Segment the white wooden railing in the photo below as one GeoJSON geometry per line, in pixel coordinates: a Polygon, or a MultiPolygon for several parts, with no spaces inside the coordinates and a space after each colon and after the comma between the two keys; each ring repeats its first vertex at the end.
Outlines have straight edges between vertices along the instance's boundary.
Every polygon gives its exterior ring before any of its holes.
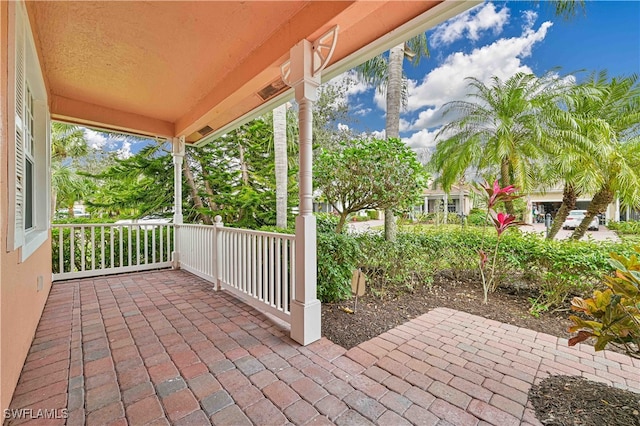
{"type": "Polygon", "coordinates": [[[291,235],[232,228],[226,228],[219,222],[213,226],[184,224],[175,226],[179,228],[180,267],[203,278],[212,282],[216,286],[232,293],[257,309],[271,314],[289,323],[290,319],[290,303],[294,296],[295,256],[295,236],[291,235]]]}
{"type": "Polygon", "coordinates": [[[154,269],[171,266],[171,256],[174,245],[173,225],[164,223],[151,223],[135,224],[52,224],[52,256],[53,280],[87,277],[154,269]]]}

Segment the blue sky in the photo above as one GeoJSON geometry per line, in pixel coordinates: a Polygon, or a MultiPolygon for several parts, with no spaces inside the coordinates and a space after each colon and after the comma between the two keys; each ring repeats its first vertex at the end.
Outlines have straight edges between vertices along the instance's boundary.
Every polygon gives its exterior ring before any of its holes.
{"type": "MultiPolygon", "coordinates": [[[[415,67],[405,61],[405,72],[409,80],[409,96],[407,109],[401,113],[401,138],[410,146],[418,151],[433,147],[435,135],[443,122],[440,112],[442,105],[450,101],[463,98],[467,92],[465,77],[472,76],[486,82],[495,74],[504,80],[517,72],[531,72],[539,75],[558,67],[560,75],[581,70],[587,70],[576,74],[578,81],[592,72],[606,69],[611,77],[640,73],[640,1],[587,1],[585,12],[568,21],[555,16],[551,6],[545,2],[516,1],[512,2],[485,2],[427,32],[431,55],[415,67]]],[[[364,84],[356,84],[348,93],[349,110],[357,121],[347,124],[355,130],[383,136],[385,113],[384,96],[364,84]]],[[[112,151],[117,150],[122,158],[138,151],[148,143],[113,140],[89,130],[87,134],[91,145],[112,151]]]]}
{"type": "MultiPolygon", "coordinates": [[[[416,150],[433,147],[435,135],[442,124],[441,106],[452,100],[464,98],[467,91],[466,77],[473,76],[487,83],[494,74],[505,80],[517,72],[531,72],[539,76],[559,66],[558,74],[586,70],[575,74],[578,82],[594,71],[607,70],[610,77],[640,73],[640,1],[587,1],[585,12],[568,21],[555,16],[549,3],[517,2],[486,2],[446,22],[427,32],[431,57],[423,60],[415,67],[406,61],[404,66],[409,82],[408,108],[401,113],[401,138],[416,150]]],[[[358,84],[349,91],[348,100],[352,112],[358,119],[358,123],[348,123],[353,129],[380,135],[384,127],[384,96],[363,84],[358,84]]]]}

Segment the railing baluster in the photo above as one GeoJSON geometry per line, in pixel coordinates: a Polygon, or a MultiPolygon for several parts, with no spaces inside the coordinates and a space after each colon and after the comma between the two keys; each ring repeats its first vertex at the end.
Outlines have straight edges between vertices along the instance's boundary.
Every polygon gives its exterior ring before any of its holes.
{"type": "Polygon", "coordinates": [[[274,294],[275,286],[275,275],[274,260],[275,256],[274,249],[274,238],[269,236],[269,268],[270,272],[269,289],[269,302],[271,306],[275,306],[274,294]]]}
{"type": "Polygon", "coordinates": [[[282,240],[282,253],[283,257],[282,262],[283,277],[282,281],[283,299],[283,304],[282,308],[284,312],[289,313],[289,278],[288,251],[289,247],[288,240],[282,240]]]}
{"type": "Polygon", "coordinates": [[[85,256],[86,252],[85,233],[85,227],[81,225],[80,229],[81,233],[80,241],[81,247],[80,246],[81,261],[81,265],[80,270],[83,271],[85,270],[85,256]]]}
{"type": "Polygon", "coordinates": [[[110,268],[114,268],[115,266],[115,262],[114,241],[114,227],[112,224],[109,229],[110,231],[110,268]]]}
{"type": "Polygon", "coordinates": [[[59,254],[59,272],[64,274],[64,234],[65,228],[60,226],[59,231],[59,242],[58,246],[59,254]]]}
{"type": "Polygon", "coordinates": [[[159,248],[160,262],[165,262],[164,255],[163,236],[164,232],[163,231],[165,227],[164,225],[161,225],[159,229],[159,248]]]}
{"type": "Polygon", "coordinates": [[[275,262],[273,265],[276,271],[275,285],[276,297],[275,301],[276,301],[275,305],[279,310],[282,305],[281,295],[282,296],[281,288],[282,286],[282,279],[281,256],[281,239],[276,237],[275,242],[275,255],[276,257],[275,262]]]}
{"type": "Polygon", "coordinates": [[[101,254],[101,269],[104,270],[105,268],[105,228],[103,224],[101,227],[101,242],[100,246],[101,254]]]}
{"type": "Polygon", "coordinates": [[[75,266],[75,229],[73,225],[70,228],[70,272],[75,272],[76,267],[75,266]]]}
{"type": "Polygon", "coordinates": [[[139,225],[136,225],[135,229],[136,233],[136,265],[140,265],[140,230],[141,230],[139,225]]]}
{"type": "Polygon", "coordinates": [[[152,229],[152,263],[156,263],[156,227],[155,225],[152,229]]]}
{"type": "Polygon", "coordinates": [[[118,267],[123,267],[123,260],[124,262],[123,255],[124,257],[123,248],[123,227],[119,225],[119,263],[118,267]]]}
{"type": "Polygon", "coordinates": [[[91,229],[91,269],[95,271],[95,226],[93,226],[89,229],[91,229]]]}
{"type": "Polygon", "coordinates": [[[143,226],[144,230],[144,264],[148,264],[149,263],[148,260],[149,260],[148,255],[148,226],[143,226]]]}
{"type": "Polygon", "coordinates": [[[127,252],[128,262],[127,266],[132,266],[133,262],[132,261],[132,226],[127,226],[127,252]]]}

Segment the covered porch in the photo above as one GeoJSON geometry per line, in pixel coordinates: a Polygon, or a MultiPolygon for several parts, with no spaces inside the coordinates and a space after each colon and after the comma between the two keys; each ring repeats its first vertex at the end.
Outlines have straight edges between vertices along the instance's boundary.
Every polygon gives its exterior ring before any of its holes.
{"type": "Polygon", "coordinates": [[[208,282],[186,271],[163,270],[63,281],[53,286],[10,407],[16,415],[7,424],[44,424],[42,410],[48,410],[47,424],[89,425],[124,424],[226,425],[279,424],[480,425],[539,425],[526,395],[532,385],[551,374],[575,375],[640,392],[640,362],[610,351],[594,352],[591,346],[581,344],[568,348],[566,340],[440,307],[348,351],[324,338],[305,347],[290,339],[287,326],[258,311],[226,292],[213,292],[208,282]]]}

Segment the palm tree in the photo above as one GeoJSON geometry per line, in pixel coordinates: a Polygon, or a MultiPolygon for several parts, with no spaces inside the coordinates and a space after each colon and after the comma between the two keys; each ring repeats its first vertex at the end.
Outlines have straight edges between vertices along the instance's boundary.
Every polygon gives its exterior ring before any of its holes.
{"type": "MultiPolygon", "coordinates": [[[[568,89],[562,80],[549,74],[539,78],[532,74],[518,73],[504,81],[494,76],[489,86],[475,78],[467,78],[473,91],[469,96],[472,100],[454,101],[444,105],[444,115],[454,115],[453,119],[439,131],[436,140],[441,139],[431,160],[431,166],[440,173],[439,180],[446,192],[472,166],[482,173],[499,175],[502,188],[513,184],[521,191],[529,191],[540,184],[541,162],[553,141],[548,124],[558,107],[557,100],[568,89]]],[[[512,202],[505,202],[508,214],[515,214],[512,202]]]]}
{"type": "Polygon", "coordinates": [[[600,142],[588,136],[596,129],[579,124],[580,118],[591,113],[591,100],[599,94],[591,86],[577,85],[570,89],[562,99],[561,106],[556,112],[557,114],[553,119],[552,129],[556,143],[549,147],[553,150],[548,153],[548,159],[545,165],[545,176],[549,176],[548,180],[552,183],[563,182],[563,200],[546,238],[552,239],[556,236],[570,211],[575,209],[578,195],[586,193],[594,193],[598,187],[594,171],[597,167],[594,161],[600,149],[600,142]]]}
{"type": "Polygon", "coordinates": [[[276,226],[280,228],[287,228],[287,194],[288,190],[287,151],[287,134],[286,103],[273,110],[274,158],[275,156],[275,173],[276,195],[276,226]]]}
{"type": "Polygon", "coordinates": [[[59,200],[63,201],[68,209],[69,217],[74,217],[73,207],[73,203],[84,196],[88,190],[87,180],[77,175],[71,166],[70,159],[85,156],[88,152],[88,148],[84,130],[78,126],[60,122],[51,122],[52,173],[51,180],[52,184],[51,205],[51,215],[55,213],[59,200]]]}
{"type": "Polygon", "coordinates": [[[594,217],[599,214],[604,213],[607,207],[614,199],[617,194],[624,204],[631,207],[640,207],[640,86],[636,75],[608,80],[605,71],[591,77],[583,86],[592,90],[595,96],[579,100],[585,103],[583,109],[584,113],[578,117],[578,124],[582,136],[590,140],[599,147],[593,154],[594,167],[590,173],[590,178],[598,183],[598,188],[591,201],[584,219],[571,236],[572,239],[579,239],[583,237],[594,217]]]}
{"type": "MultiPolygon", "coordinates": [[[[366,82],[373,85],[380,91],[386,90],[386,119],[385,128],[386,138],[399,138],[400,111],[403,104],[406,104],[407,95],[406,88],[406,81],[403,74],[404,58],[408,59],[413,65],[418,65],[422,57],[428,57],[429,53],[426,35],[423,33],[405,42],[390,49],[388,56],[379,55],[367,61],[356,68],[358,75],[366,82]]],[[[392,208],[387,208],[385,212],[385,239],[391,241],[395,240],[396,234],[396,229],[394,213],[392,208]]]]}

